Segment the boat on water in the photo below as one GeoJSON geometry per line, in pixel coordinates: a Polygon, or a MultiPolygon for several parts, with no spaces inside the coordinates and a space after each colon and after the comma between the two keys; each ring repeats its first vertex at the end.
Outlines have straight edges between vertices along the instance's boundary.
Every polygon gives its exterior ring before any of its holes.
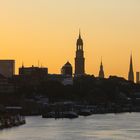
{"type": "Polygon", "coordinates": [[[15,126],[19,126],[26,123],[25,118],[25,117],[21,115],[21,112],[22,108],[20,107],[5,107],[5,110],[0,111],[0,127],[1,129],[6,128],[14,127],[15,126]]]}
{"type": "Polygon", "coordinates": [[[42,118],[55,118],[56,116],[56,114],[53,110],[52,112],[44,113],[42,114],[42,118]]]}
{"type": "Polygon", "coordinates": [[[49,113],[42,114],[42,118],[67,118],[71,119],[74,118],[78,118],[79,117],[77,113],[73,111],[67,111],[61,112],[57,112],[51,111],[53,112],[47,112],[49,113]]]}
{"type": "Polygon", "coordinates": [[[78,114],[82,116],[88,116],[92,114],[92,113],[90,109],[83,109],[79,110],[78,114]]]}
{"type": "Polygon", "coordinates": [[[45,109],[42,115],[43,118],[71,118],[69,119],[74,118],[78,118],[77,110],[74,110],[74,105],[76,105],[72,102],[59,102],[51,104],[48,106],[49,107],[45,109]]]}
{"type": "Polygon", "coordinates": [[[70,118],[70,119],[74,118],[78,118],[79,117],[77,113],[73,111],[68,111],[64,112],[64,118],[70,118]]]}

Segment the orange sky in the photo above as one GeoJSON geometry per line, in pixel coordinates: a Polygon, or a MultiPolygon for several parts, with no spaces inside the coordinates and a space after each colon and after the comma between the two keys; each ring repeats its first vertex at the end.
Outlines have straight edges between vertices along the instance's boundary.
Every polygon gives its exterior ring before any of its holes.
{"type": "Polygon", "coordinates": [[[139,9],[140,1],[138,0],[4,0],[0,2],[0,59],[16,59],[16,71],[18,74],[18,67],[21,66],[23,60],[25,66],[38,65],[38,59],[41,65],[49,67],[49,73],[60,73],[60,68],[68,59],[74,67],[74,61],[76,45],[76,40],[78,36],[78,31],[81,27],[82,36],[84,43],[84,47],[86,62],[86,73],[93,74],[97,77],[101,58],[102,55],[106,78],[110,75],[115,75],[127,77],[129,65],[129,59],[131,51],[133,52],[134,68],[135,71],[140,71],[140,7],[139,9]]]}

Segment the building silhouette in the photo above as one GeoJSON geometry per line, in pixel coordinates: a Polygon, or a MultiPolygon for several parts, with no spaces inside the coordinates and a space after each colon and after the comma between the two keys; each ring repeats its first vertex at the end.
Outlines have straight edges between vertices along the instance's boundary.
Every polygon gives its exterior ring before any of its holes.
{"type": "Polygon", "coordinates": [[[102,61],[101,59],[101,63],[99,73],[99,78],[104,78],[105,76],[104,75],[104,71],[102,61]]]}
{"type": "Polygon", "coordinates": [[[85,73],[85,61],[83,47],[83,39],[82,41],[80,30],[79,33],[79,38],[77,40],[76,46],[76,50],[75,65],[75,76],[78,76],[86,74],[85,73]]]}
{"type": "Polygon", "coordinates": [[[9,76],[8,78],[4,76],[1,74],[0,75],[0,94],[13,93],[15,92],[15,87],[13,83],[9,80],[9,76]]]}
{"type": "Polygon", "coordinates": [[[129,69],[128,78],[129,81],[134,82],[134,77],[133,64],[132,55],[131,53],[130,61],[130,65],[129,69]]]}
{"type": "Polygon", "coordinates": [[[61,69],[61,74],[67,76],[71,76],[72,78],[72,66],[68,61],[61,69]]]}
{"type": "Polygon", "coordinates": [[[48,68],[44,67],[46,68],[42,67],[34,67],[33,65],[30,67],[24,67],[24,65],[21,65],[23,66],[19,68],[19,75],[22,76],[20,75],[25,76],[39,77],[43,76],[41,77],[48,75],[48,68]]]}
{"type": "Polygon", "coordinates": [[[15,73],[15,60],[0,60],[0,74],[1,74],[7,78],[11,78],[15,73]]]}
{"type": "Polygon", "coordinates": [[[140,84],[140,72],[136,72],[136,83],[139,84],[140,84]]]}

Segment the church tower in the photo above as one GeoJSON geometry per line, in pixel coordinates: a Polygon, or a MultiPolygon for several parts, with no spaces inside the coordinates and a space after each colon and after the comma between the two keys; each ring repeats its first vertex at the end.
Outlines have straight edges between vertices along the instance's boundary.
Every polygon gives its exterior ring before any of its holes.
{"type": "Polygon", "coordinates": [[[104,78],[104,71],[102,61],[101,59],[101,63],[99,73],[99,78],[104,78]]]}
{"type": "Polygon", "coordinates": [[[76,50],[75,65],[75,74],[76,76],[80,75],[84,75],[85,73],[85,61],[83,47],[83,39],[82,41],[80,30],[79,32],[79,38],[77,40],[76,46],[76,50]]]}
{"type": "Polygon", "coordinates": [[[133,66],[132,55],[131,53],[130,62],[130,68],[129,69],[128,80],[134,82],[134,77],[133,66]]]}

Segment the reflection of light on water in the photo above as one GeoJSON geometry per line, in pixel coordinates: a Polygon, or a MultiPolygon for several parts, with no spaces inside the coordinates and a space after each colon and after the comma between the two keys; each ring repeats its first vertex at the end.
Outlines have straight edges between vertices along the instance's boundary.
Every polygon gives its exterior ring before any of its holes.
{"type": "MultiPolygon", "coordinates": [[[[110,131],[112,130],[108,131],[104,130],[103,132],[103,130],[101,131],[88,132],[82,135],[86,135],[88,139],[89,138],[97,138],[94,140],[98,139],[96,140],[138,140],[140,139],[140,135],[138,134],[140,132],[139,130],[139,132],[138,131],[136,135],[134,134],[128,134],[128,133],[127,131],[119,130],[114,131],[116,130],[110,131]]],[[[137,132],[133,132],[135,133],[137,132]]]]}
{"type": "Polygon", "coordinates": [[[118,130],[114,131],[110,131],[112,130],[108,131],[97,131],[93,132],[93,133],[92,135],[91,133],[87,135],[91,137],[94,136],[95,136],[99,138],[116,138],[116,135],[119,140],[119,135],[121,135],[121,131],[118,130]]]}
{"type": "Polygon", "coordinates": [[[66,119],[57,119],[59,120],[51,119],[44,119],[39,116],[37,117],[27,117],[27,124],[19,127],[17,127],[10,129],[1,130],[0,133],[0,140],[139,140],[140,138],[140,122],[139,124],[140,117],[140,113],[127,113],[125,114],[121,114],[113,115],[115,114],[98,115],[94,115],[87,117],[81,117],[77,119],[72,120],[66,119]]]}

